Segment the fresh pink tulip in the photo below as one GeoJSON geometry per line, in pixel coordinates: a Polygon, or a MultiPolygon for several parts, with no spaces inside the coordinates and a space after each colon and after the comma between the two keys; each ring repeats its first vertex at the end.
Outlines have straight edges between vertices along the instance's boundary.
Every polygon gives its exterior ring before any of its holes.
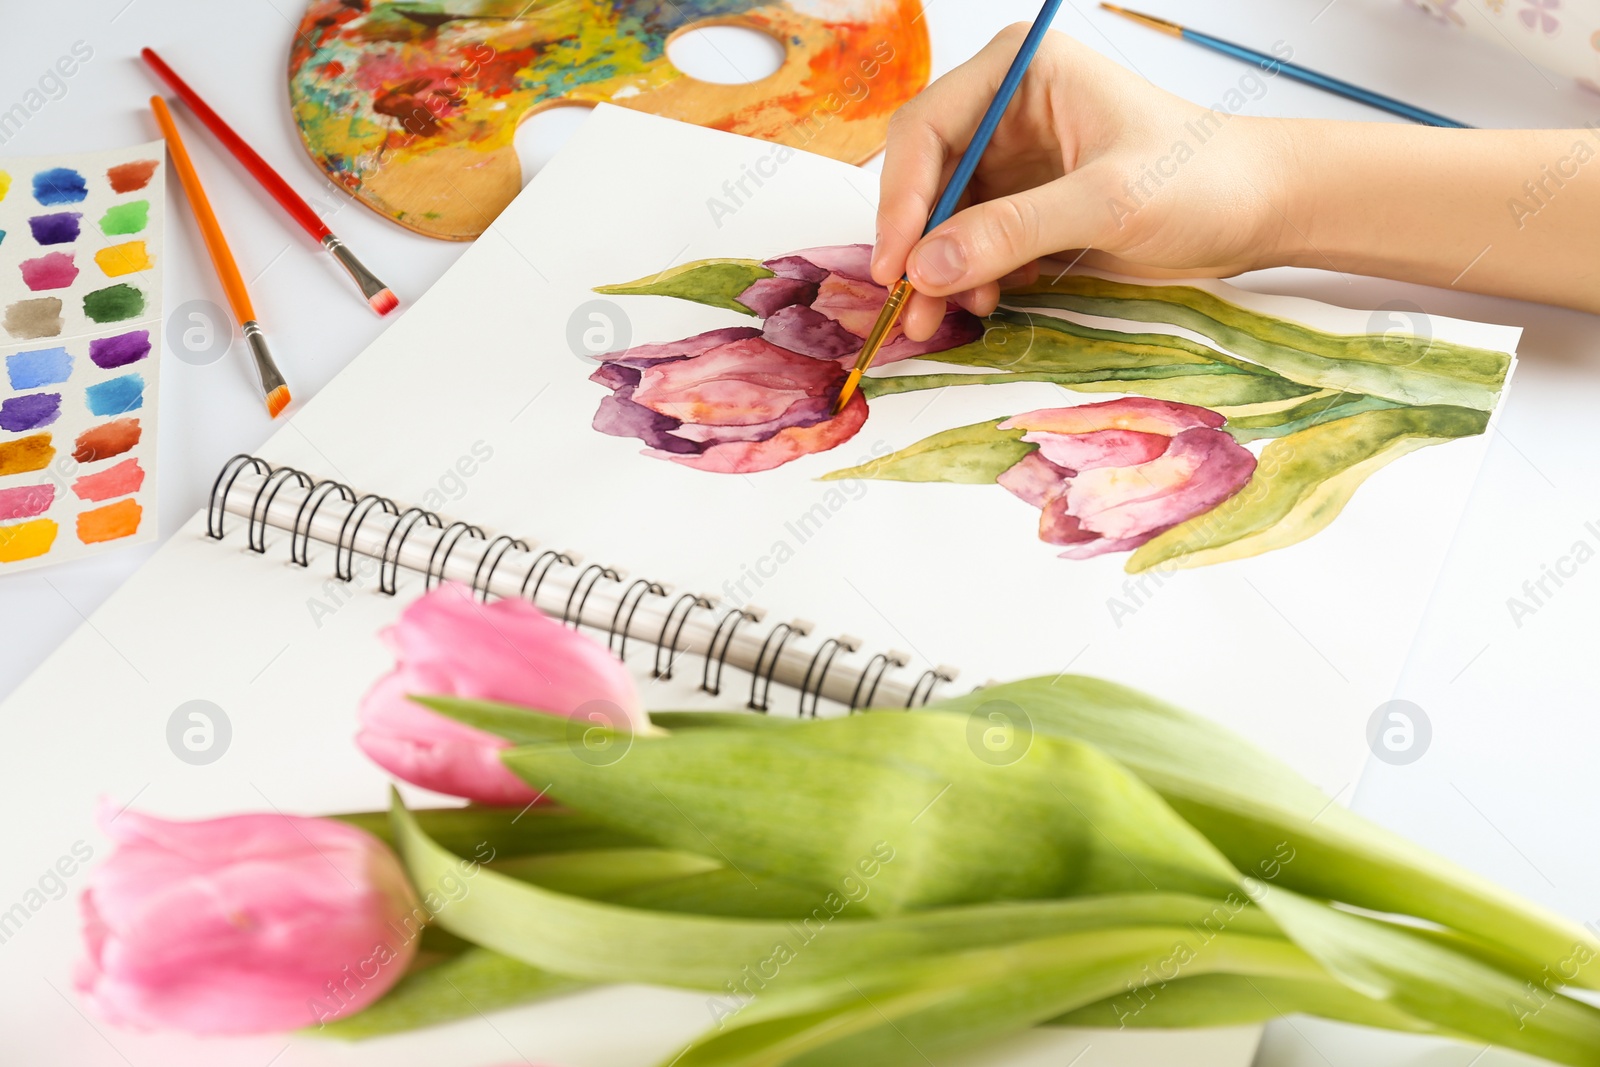
{"type": "Polygon", "coordinates": [[[482,604],[460,584],[443,584],[414,601],[382,635],[396,656],[396,668],[377,682],[361,703],[358,745],[377,763],[401,779],[429,789],[491,805],[527,805],[538,794],[503,765],[498,755],[510,742],[438,714],[411,699],[415,696],[445,696],[515,705],[561,715],[600,715],[612,728],[630,730],[648,723],[628,671],[603,645],[547,617],[525,601],[510,598],[482,604]]]}
{"type": "Polygon", "coordinates": [[[111,808],[102,812],[102,829],[117,846],[109,859],[92,873],[80,901],[88,956],[75,974],[75,985],[94,1012],[111,1023],[143,1029],[175,1029],[197,1034],[240,1034],[298,1029],[364,1009],[400,979],[416,951],[419,926],[426,918],[394,854],[371,834],[336,820],[259,814],[180,823],[111,808]]]}
{"type": "Polygon", "coordinates": [[[1136,548],[1167,529],[1207,511],[1233,496],[1251,479],[1256,458],[1223,429],[1224,417],[1209,409],[1157,399],[1130,397],[1098,403],[1028,412],[1000,423],[1000,429],[1025,429],[1022,440],[1039,447],[998,477],[999,485],[1041,510],[1039,538],[1048,543],[1069,547],[1061,556],[1076,559],[1136,548]]]}

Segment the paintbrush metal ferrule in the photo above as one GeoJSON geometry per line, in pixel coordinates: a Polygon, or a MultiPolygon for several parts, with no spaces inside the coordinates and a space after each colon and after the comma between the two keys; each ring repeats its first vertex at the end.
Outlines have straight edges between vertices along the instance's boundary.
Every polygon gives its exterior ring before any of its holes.
{"type": "Polygon", "coordinates": [[[320,243],[349,274],[356,283],[370,304],[389,291],[388,287],[372,273],[336,235],[330,233],[321,238],[320,243]]]}
{"type": "Polygon", "coordinates": [[[881,312],[864,342],[862,349],[833,409],[835,415],[842,411],[858,387],[861,378],[870,367],[897,321],[912,291],[912,286],[908,279],[902,278],[891,291],[881,312]]]}
{"type": "Polygon", "coordinates": [[[252,320],[242,323],[242,331],[252,355],[263,393],[269,396],[278,389],[285,386],[286,382],[272,357],[262,330],[258,323],[252,320]]]}
{"type": "Polygon", "coordinates": [[[1102,2],[1099,6],[1104,9],[1145,25],[1162,33],[1181,38],[1183,34],[1183,27],[1174,22],[1154,16],[1132,11],[1112,4],[1102,2]]]}

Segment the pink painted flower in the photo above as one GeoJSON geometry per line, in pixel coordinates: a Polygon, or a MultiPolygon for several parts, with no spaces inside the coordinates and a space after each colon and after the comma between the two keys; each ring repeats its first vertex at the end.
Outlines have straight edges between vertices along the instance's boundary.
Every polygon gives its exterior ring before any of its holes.
{"type": "Polygon", "coordinates": [[[382,635],[396,657],[396,668],[377,682],[361,702],[357,743],[371,759],[401,779],[435,791],[493,805],[526,805],[538,794],[503,765],[498,754],[511,743],[441,715],[412,700],[411,696],[448,696],[515,705],[562,715],[600,716],[613,729],[633,729],[648,723],[628,671],[605,647],[539,612],[525,601],[510,598],[481,604],[464,586],[446,582],[415,600],[382,635]]]}
{"type": "Polygon", "coordinates": [[[810,453],[826,451],[852,438],[868,416],[864,396],[858,391],[838,417],[830,414],[847,374],[845,367],[829,358],[813,358],[774,344],[753,327],[714,330],[682,341],[640,346],[605,357],[591,379],[614,390],[602,403],[592,423],[595,430],[614,436],[638,438],[648,446],[644,454],[717,473],[746,473],[771,469],[810,453]]]}
{"type": "Polygon", "coordinates": [[[1154,399],[1131,397],[1080,406],[1038,410],[1018,415],[1000,424],[1001,429],[1025,429],[1022,440],[1039,447],[997,478],[1000,485],[1041,511],[1039,538],[1045,542],[1068,547],[1062,557],[1077,559],[1136,548],[1165,530],[1212,509],[1238,492],[1251,479],[1256,458],[1223,429],[1224,417],[1205,408],[1154,399]]]}
{"type": "MultiPolygon", "coordinates": [[[[889,293],[870,278],[871,245],[860,244],[810,248],[761,264],[776,276],[754,282],[737,297],[738,302],[765,319],[763,334],[768,340],[784,348],[821,359],[839,360],[847,366],[854,362],[889,293]]],[[[954,304],[948,304],[946,315],[935,335],[925,342],[913,342],[896,326],[874,362],[875,367],[912,357],[930,355],[976,341],[983,335],[983,321],[954,304]]]]}
{"type": "Polygon", "coordinates": [[[427,918],[392,851],[369,833],[336,820],[259,814],[180,823],[106,807],[101,814],[101,827],[117,847],[108,860],[92,873],[80,901],[87,958],[79,964],[73,981],[90,1009],[111,1023],[142,1029],[174,1029],[196,1034],[239,1034],[292,1030],[362,1010],[400,980],[416,951],[420,926],[427,918]]]}

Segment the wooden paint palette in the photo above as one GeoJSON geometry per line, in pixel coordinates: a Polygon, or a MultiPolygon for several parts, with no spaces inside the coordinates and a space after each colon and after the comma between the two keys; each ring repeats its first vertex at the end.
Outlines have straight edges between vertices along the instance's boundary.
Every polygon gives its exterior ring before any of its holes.
{"type": "Polygon", "coordinates": [[[521,189],[523,178],[512,140],[520,121],[548,107],[605,102],[785,144],[859,164],[882,148],[890,114],[927,84],[930,49],[919,0],[455,0],[443,4],[381,0],[313,0],[298,30],[290,62],[290,91],[294,118],[309,153],[332,180],[370,208],[421,234],[460,241],[477,237],[521,189]],[[667,59],[667,46],[677,35],[708,25],[738,25],[766,33],[785,46],[785,60],[774,74],[750,84],[712,84],[683,75],[667,59]]]}

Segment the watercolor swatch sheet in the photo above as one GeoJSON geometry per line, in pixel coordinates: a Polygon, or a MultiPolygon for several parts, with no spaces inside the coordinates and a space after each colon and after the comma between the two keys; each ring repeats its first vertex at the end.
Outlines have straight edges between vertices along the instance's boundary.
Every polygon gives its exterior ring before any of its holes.
{"type": "Polygon", "coordinates": [[[161,316],[160,266],[165,156],[160,141],[133,148],[71,156],[0,160],[0,572],[80,557],[93,551],[153,538],[155,523],[145,512],[154,499],[155,432],[161,316]]]}
{"type": "MultiPolygon", "coordinates": [[[[1131,685],[1218,720],[1347,802],[1368,752],[1367,721],[1395,688],[1475,476],[1513,365],[1518,330],[1435,317],[1398,332],[1392,310],[1353,310],[1209,282],[1151,285],[1087,274],[1047,275],[986,321],[952,313],[930,343],[893,339],[861,398],[832,418],[829,403],[883,297],[861,273],[875,218],[877,175],[830,160],[626,110],[601,106],[454,268],[258,451],[267,460],[509,535],[718,600],[817,625],[808,642],[853,634],[864,651],[837,659],[858,666],[872,650],[903,649],[909,678],[937,663],[961,669],[934,697],[999,680],[1077,672],[1131,685]]],[[[248,551],[239,518],[219,544],[197,514],[4,707],[14,742],[0,751],[0,805],[30,806],[8,849],[19,887],[78,842],[100,858],[110,846],[92,818],[98,796],[175,818],[270,810],[310,813],[385,808],[389,780],[353,744],[359,700],[393,662],[377,633],[423,590],[423,576],[402,570],[396,596],[383,595],[375,561],[355,559],[351,582],[334,579],[334,549],[313,542],[308,568],[289,563],[287,532],[268,529],[263,553],[248,551]],[[54,774],[49,806],[34,804],[21,761],[57,747],[62,714],[97,739],[54,774]],[[168,741],[194,699],[225,714],[231,740],[202,764],[168,741]]],[[[16,1013],[7,1041],[19,1060],[103,1064],[410,1065],[553,1061],[577,1067],[651,1067],[713,1023],[704,994],[638,987],[599,989],[369,1044],[337,1045],[309,1033],[211,1041],[92,1027],[68,1004],[79,923],[71,902],[44,901],[6,941],[0,1000],[16,1013]]],[[[1258,1033],[1248,1027],[1177,1034],[1040,1030],[949,1064],[1245,1067],[1258,1033]]],[[[655,682],[647,643],[628,650],[647,707],[744,706],[752,678],[731,668],[721,697],[698,692],[700,665],[655,682]]],[[[1275,280],[1337,296],[1342,281],[1291,273],[1275,280]]],[[[794,714],[796,693],[774,689],[774,713],[794,714]]],[[[448,801],[405,787],[415,804],[448,801]]]]}

